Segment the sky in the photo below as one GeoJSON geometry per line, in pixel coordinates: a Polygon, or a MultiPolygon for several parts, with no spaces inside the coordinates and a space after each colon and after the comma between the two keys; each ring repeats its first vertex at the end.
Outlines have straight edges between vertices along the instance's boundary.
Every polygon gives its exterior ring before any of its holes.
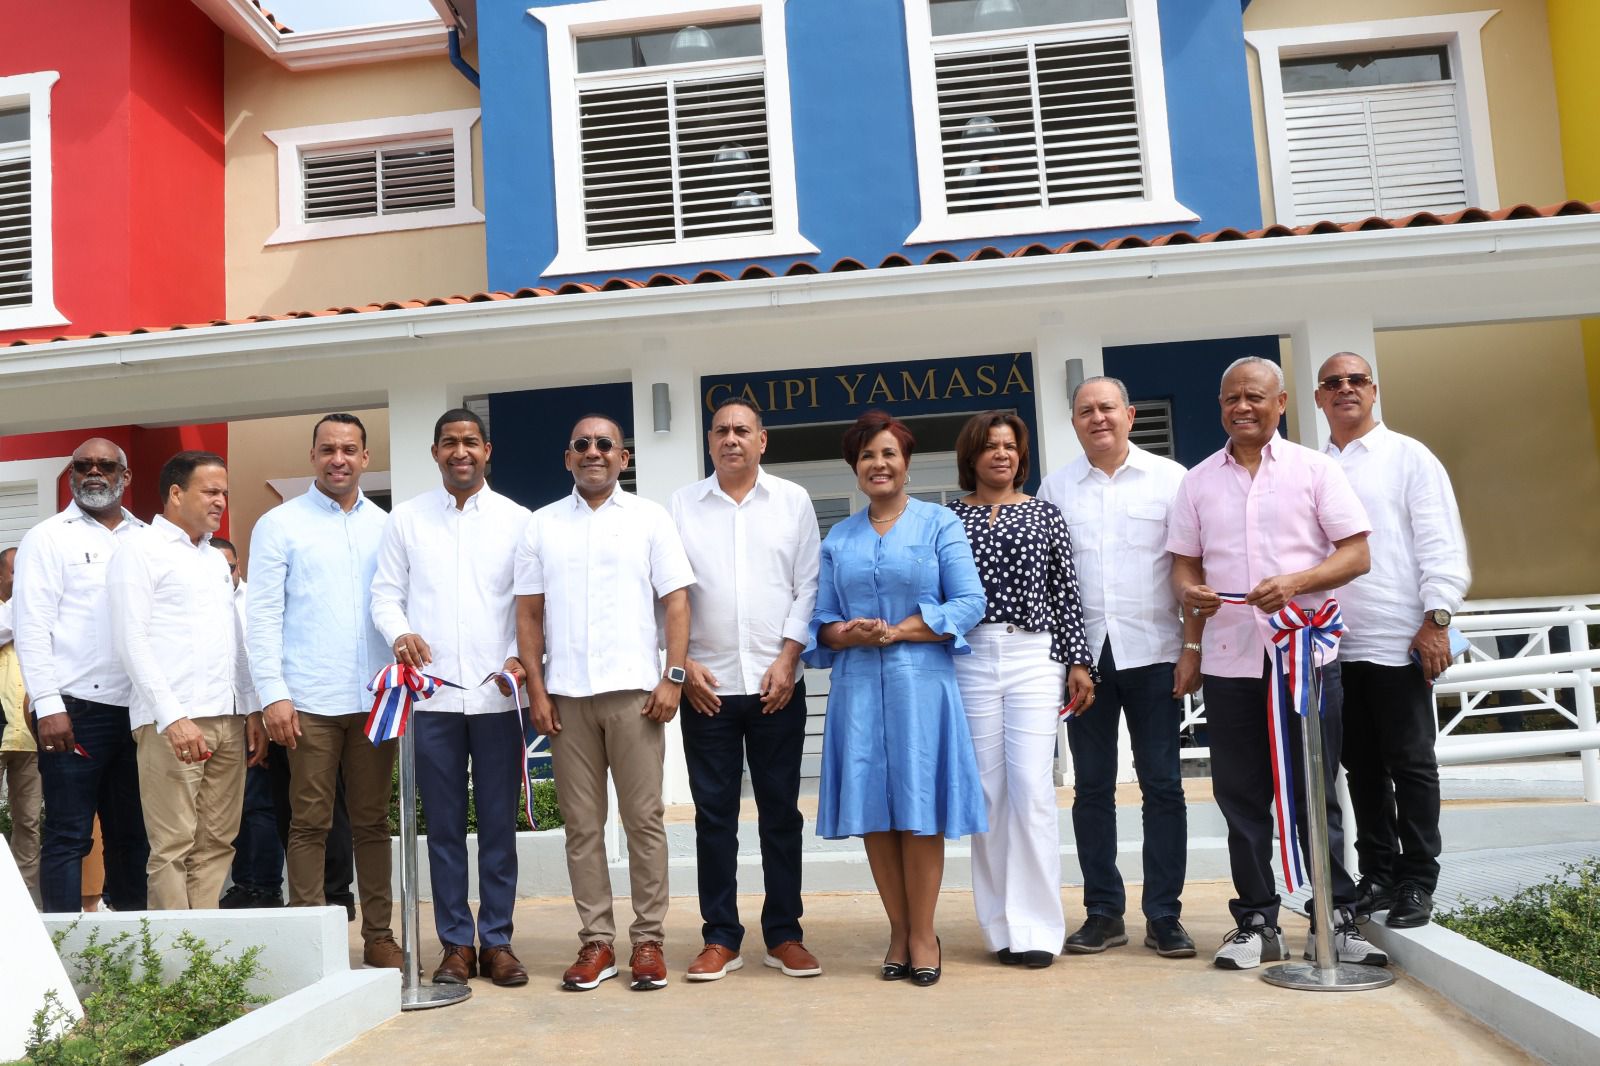
{"type": "Polygon", "coordinates": [[[264,4],[281,22],[295,30],[321,29],[429,17],[437,14],[428,0],[264,0],[264,4]]]}

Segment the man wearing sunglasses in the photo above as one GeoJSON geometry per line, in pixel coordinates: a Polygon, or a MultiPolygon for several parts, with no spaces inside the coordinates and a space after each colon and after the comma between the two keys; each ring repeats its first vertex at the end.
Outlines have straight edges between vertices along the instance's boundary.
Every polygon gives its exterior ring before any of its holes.
{"type": "Polygon", "coordinates": [[[144,524],[121,506],[131,478],[125,453],[110,440],[90,438],[74,451],[68,477],[73,503],[28,531],[17,552],[13,607],[16,649],[37,724],[40,775],[45,807],[39,875],[43,908],[48,912],[78,912],[81,907],[81,863],[93,846],[93,821],[100,816],[104,845],[106,899],[115,910],[146,910],[148,842],[141,803],[136,749],[129,721],[130,683],[113,650],[105,584],[107,563],[128,535],[144,524]]]}
{"type": "Polygon", "coordinates": [[[580,954],[562,978],[566,990],[586,991],[617,975],[612,889],[603,841],[609,768],[627,838],[634,919],[631,929],[631,988],[642,991],[664,987],[668,980],[662,945],[668,898],[668,864],[662,795],[664,727],[678,709],[685,678],[690,612],[687,589],[695,578],[667,509],[616,488],[629,459],[617,422],[595,414],[577,422],[563,459],[574,480],[574,493],[535,512],[516,555],[517,641],[522,661],[529,664],[528,690],[535,729],[551,738],[552,761],[566,824],[566,851],[571,886],[580,921],[580,954]],[[656,604],[665,611],[666,669],[662,669],[656,604]]]}
{"type": "Polygon", "coordinates": [[[1390,430],[1375,417],[1378,388],[1366,359],[1348,352],[1331,356],[1321,367],[1315,400],[1328,420],[1332,438],[1325,450],[1340,463],[1373,522],[1371,570],[1339,591],[1348,633],[1338,648],[1344,687],[1344,763],[1355,818],[1361,877],[1356,908],[1359,915],[1388,910],[1386,924],[1401,929],[1428,924],[1439,872],[1440,794],[1435,747],[1436,722],[1428,686],[1451,664],[1450,621],[1463,602],[1471,581],[1466,540],[1450,480],[1442,464],[1421,442],[1390,430]]]}

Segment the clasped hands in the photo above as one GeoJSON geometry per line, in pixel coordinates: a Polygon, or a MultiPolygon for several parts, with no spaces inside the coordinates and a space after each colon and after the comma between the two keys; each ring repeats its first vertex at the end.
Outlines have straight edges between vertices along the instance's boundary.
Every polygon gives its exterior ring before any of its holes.
{"type": "Polygon", "coordinates": [[[841,647],[858,646],[886,646],[901,639],[898,626],[881,618],[854,618],[839,624],[836,634],[836,639],[841,647]]]}

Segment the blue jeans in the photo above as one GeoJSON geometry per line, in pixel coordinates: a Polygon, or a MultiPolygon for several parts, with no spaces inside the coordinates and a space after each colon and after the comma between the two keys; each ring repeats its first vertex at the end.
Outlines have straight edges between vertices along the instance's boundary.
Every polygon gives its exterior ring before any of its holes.
{"type": "Polygon", "coordinates": [[[266,765],[247,767],[240,830],[234,843],[235,855],[231,871],[232,880],[239,886],[262,894],[281,896],[284,870],[284,848],[278,836],[278,820],[274,802],[272,772],[266,765]]]}
{"type": "Polygon", "coordinates": [[[1091,709],[1068,721],[1068,738],[1074,766],[1075,792],[1072,817],[1083,881],[1086,913],[1120,918],[1125,912],[1126,894],[1118,867],[1115,803],[1119,717],[1125,713],[1143,802],[1143,873],[1142,909],[1147,919],[1179,916],[1186,873],[1187,845],[1186,804],[1181,780],[1179,732],[1183,704],[1172,696],[1174,663],[1160,663],[1124,670],[1117,669],[1108,638],[1097,661],[1101,677],[1091,709]]]}
{"type": "Polygon", "coordinates": [[[92,848],[94,817],[100,816],[105,872],[105,898],[116,911],[147,910],[146,864],[150,853],[141,804],[136,748],[129,727],[128,709],[64,696],[76,743],[88,756],[72,752],[39,752],[39,765],[45,809],[40,862],[40,891],[45,912],[77,913],[82,909],[82,861],[92,848]]]}

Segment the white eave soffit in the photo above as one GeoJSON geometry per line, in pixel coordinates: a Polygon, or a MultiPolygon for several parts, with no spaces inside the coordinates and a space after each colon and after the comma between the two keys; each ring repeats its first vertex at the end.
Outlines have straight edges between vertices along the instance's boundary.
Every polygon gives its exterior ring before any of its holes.
{"type": "Polygon", "coordinates": [[[193,0],[196,6],[229,35],[257,49],[291,71],[439,55],[447,51],[447,29],[438,17],[349,27],[281,33],[251,0],[193,0]]]}

